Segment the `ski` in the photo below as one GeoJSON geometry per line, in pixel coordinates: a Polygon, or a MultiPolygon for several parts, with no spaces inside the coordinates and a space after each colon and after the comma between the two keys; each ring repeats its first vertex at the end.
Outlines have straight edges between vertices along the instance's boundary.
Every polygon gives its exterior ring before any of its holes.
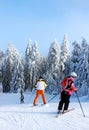
{"type": "Polygon", "coordinates": [[[37,108],[35,107],[47,106],[47,104],[35,104],[37,105],[28,106],[30,107],[34,107],[37,108]]]}
{"type": "Polygon", "coordinates": [[[68,109],[66,112],[58,113],[57,112],[56,118],[58,118],[60,116],[65,114],[74,110],[76,108],[72,108],[68,109]]]}

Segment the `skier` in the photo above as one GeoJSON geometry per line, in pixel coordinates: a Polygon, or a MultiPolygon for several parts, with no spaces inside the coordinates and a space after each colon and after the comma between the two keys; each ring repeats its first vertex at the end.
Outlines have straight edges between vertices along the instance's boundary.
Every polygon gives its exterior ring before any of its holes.
{"type": "Polygon", "coordinates": [[[35,99],[34,100],[33,105],[36,106],[38,104],[36,104],[40,95],[41,95],[43,100],[44,104],[46,104],[46,98],[44,92],[44,91],[47,86],[46,82],[45,82],[41,76],[40,76],[38,81],[37,82],[35,86],[36,90],[37,90],[35,99]]]}
{"type": "MultiPolygon", "coordinates": [[[[74,81],[77,76],[78,75],[74,72],[73,72],[70,74],[71,75],[66,78],[67,79],[66,84],[66,86],[63,86],[63,82],[66,82],[64,81],[65,79],[65,77],[61,84],[62,86],[61,95],[61,99],[58,106],[58,113],[60,114],[65,113],[68,109],[69,104],[71,95],[72,95],[72,92],[77,92],[77,89],[74,84],[74,81]]],[[[65,84],[66,83],[64,83],[64,84],[65,84]]]]}
{"type": "Polygon", "coordinates": [[[21,94],[20,99],[20,103],[24,103],[24,99],[23,90],[24,89],[20,88],[20,96],[21,94]]]}

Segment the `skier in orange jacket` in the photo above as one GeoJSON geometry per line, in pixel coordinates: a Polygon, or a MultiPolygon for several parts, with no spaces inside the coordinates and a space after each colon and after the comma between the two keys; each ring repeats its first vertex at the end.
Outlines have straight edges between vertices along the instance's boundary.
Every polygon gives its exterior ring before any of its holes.
{"type": "Polygon", "coordinates": [[[77,92],[77,89],[74,84],[74,81],[77,76],[78,75],[74,72],[73,72],[70,74],[71,75],[67,77],[67,81],[66,86],[63,86],[63,81],[62,84],[61,97],[61,99],[58,106],[58,113],[66,112],[68,109],[69,104],[71,95],[72,95],[72,92],[77,92]],[[64,109],[63,107],[64,104],[64,109]]]}
{"type": "Polygon", "coordinates": [[[40,76],[38,81],[37,82],[35,86],[36,90],[37,90],[35,99],[34,100],[33,105],[37,105],[36,104],[40,95],[42,96],[43,102],[45,105],[46,103],[46,98],[44,92],[44,91],[47,86],[46,82],[45,82],[41,76],[40,76]]]}

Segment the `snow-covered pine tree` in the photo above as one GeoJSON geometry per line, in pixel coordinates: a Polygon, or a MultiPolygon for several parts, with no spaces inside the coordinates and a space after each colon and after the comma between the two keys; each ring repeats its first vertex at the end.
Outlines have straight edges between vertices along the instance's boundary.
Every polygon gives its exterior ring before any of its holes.
{"type": "Polygon", "coordinates": [[[32,86],[32,64],[33,60],[32,62],[33,59],[32,58],[33,48],[31,39],[30,39],[27,46],[25,53],[25,73],[24,71],[25,77],[25,91],[26,89],[31,90],[32,86]]]}
{"type": "Polygon", "coordinates": [[[11,80],[13,79],[12,75],[14,72],[14,61],[17,57],[19,60],[19,54],[17,50],[15,48],[13,44],[10,44],[7,50],[6,56],[2,67],[3,73],[3,80],[2,84],[3,86],[3,90],[4,92],[8,92],[15,89],[11,88],[14,86],[12,85],[10,85],[11,80]]]}
{"type": "Polygon", "coordinates": [[[36,40],[33,45],[33,49],[32,58],[32,87],[35,85],[36,81],[40,75],[41,71],[40,69],[41,61],[41,56],[39,50],[38,44],[36,40]]]}
{"type": "Polygon", "coordinates": [[[10,82],[12,78],[12,74],[14,65],[14,60],[17,56],[18,58],[18,52],[16,48],[15,48],[13,44],[9,44],[9,45],[6,52],[5,56],[5,60],[2,66],[3,76],[3,77],[2,81],[3,79],[2,84],[3,88],[3,92],[9,92],[11,88],[10,87],[10,82]]]}
{"type": "Polygon", "coordinates": [[[24,80],[24,67],[21,56],[19,54],[18,60],[16,57],[14,64],[14,68],[12,76],[11,85],[10,83],[11,87],[11,92],[17,92],[19,89],[20,93],[22,90],[24,92],[25,85],[24,80]]]}
{"type": "Polygon", "coordinates": [[[81,51],[78,61],[79,61],[76,68],[76,73],[77,71],[78,76],[76,80],[76,86],[78,86],[79,93],[82,97],[82,95],[86,95],[88,92],[88,84],[89,86],[88,82],[89,83],[88,79],[89,75],[89,46],[84,38],[83,37],[81,47],[81,51]]]}
{"type": "Polygon", "coordinates": [[[27,46],[25,54],[25,89],[27,89],[32,91],[34,84],[35,86],[36,81],[40,74],[40,66],[39,66],[41,61],[40,60],[40,55],[37,42],[35,40],[34,45],[32,45],[32,41],[30,39],[28,45],[29,46],[27,46]]]}
{"type": "Polygon", "coordinates": [[[4,64],[3,62],[2,69],[2,80],[3,92],[9,92],[10,90],[10,84],[12,71],[11,66],[10,66],[12,62],[10,58],[9,57],[5,57],[4,64]]]}
{"type": "Polygon", "coordinates": [[[41,76],[45,79],[46,70],[47,58],[48,57],[42,55],[41,54],[39,67],[40,75],[41,76]]]}
{"type": "Polygon", "coordinates": [[[2,82],[2,66],[4,59],[4,53],[0,48],[0,82],[2,82]]]}
{"type": "Polygon", "coordinates": [[[86,78],[87,86],[87,92],[89,96],[89,44],[85,52],[87,63],[87,68],[86,72],[87,70],[86,76],[87,80],[86,78]]]}
{"type": "Polygon", "coordinates": [[[47,60],[46,73],[46,79],[48,86],[47,91],[51,92],[50,93],[54,92],[58,92],[59,87],[58,86],[59,79],[60,75],[59,60],[59,53],[60,49],[57,41],[56,38],[53,43],[52,43],[50,47],[48,56],[47,60]]]}
{"type": "Polygon", "coordinates": [[[4,52],[0,49],[0,61],[3,60],[4,56],[4,52]]]}
{"type": "Polygon", "coordinates": [[[77,65],[79,61],[78,62],[81,51],[81,45],[77,42],[75,41],[71,44],[73,45],[73,49],[70,61],[70,72],[76,72],[77,74],[76,69],[77,65]]]}
{"type": "Polygon", "coordinates": [[[70,64],[69,66],[70,59],[70,55],[69,44],[67,35],[64,35],[64,37],[61,47],[60,59],[61,67],[61,73],[62,77],[60,78],[63,78],[66,74],[67,76],[69,72],[69,68],[70,64]]]}

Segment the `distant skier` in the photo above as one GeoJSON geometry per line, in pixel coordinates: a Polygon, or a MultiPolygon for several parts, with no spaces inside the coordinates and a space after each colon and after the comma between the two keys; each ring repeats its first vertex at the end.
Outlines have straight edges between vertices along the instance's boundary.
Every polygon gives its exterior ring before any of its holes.
{"type": "Polygon", "coordinates": [[[75,92],[77,92],[77,89],[74,84],[74,81],[77,76],[78,75],[74,72],[73,71],[70,75],[70,76],[64,78],[61,84],[62,86],[61,95],[61,99],[58,106],[58,113],[62,113],[67,111],[69,106],[70,98],[72,94],[73,90],[75,92]]]}
{"type": "Polygon", "coordinates": [[[20,103],[24,103],[24,99],[23,90],[24,89],[20,88],[20,103]]]}
{"type": "Polygon", "coordinates": [[[37,82],[35,86],[36,90],[37,90],[35,99],[34,100],[33,105],[35,106],[37,102],[40,95],[42,96],[43,102],[45,105],[46,103],[46,99],[44,91],[47,86],[46,82],[45,82],[41,76],[40,76],[38,81],[37,82]]]}

